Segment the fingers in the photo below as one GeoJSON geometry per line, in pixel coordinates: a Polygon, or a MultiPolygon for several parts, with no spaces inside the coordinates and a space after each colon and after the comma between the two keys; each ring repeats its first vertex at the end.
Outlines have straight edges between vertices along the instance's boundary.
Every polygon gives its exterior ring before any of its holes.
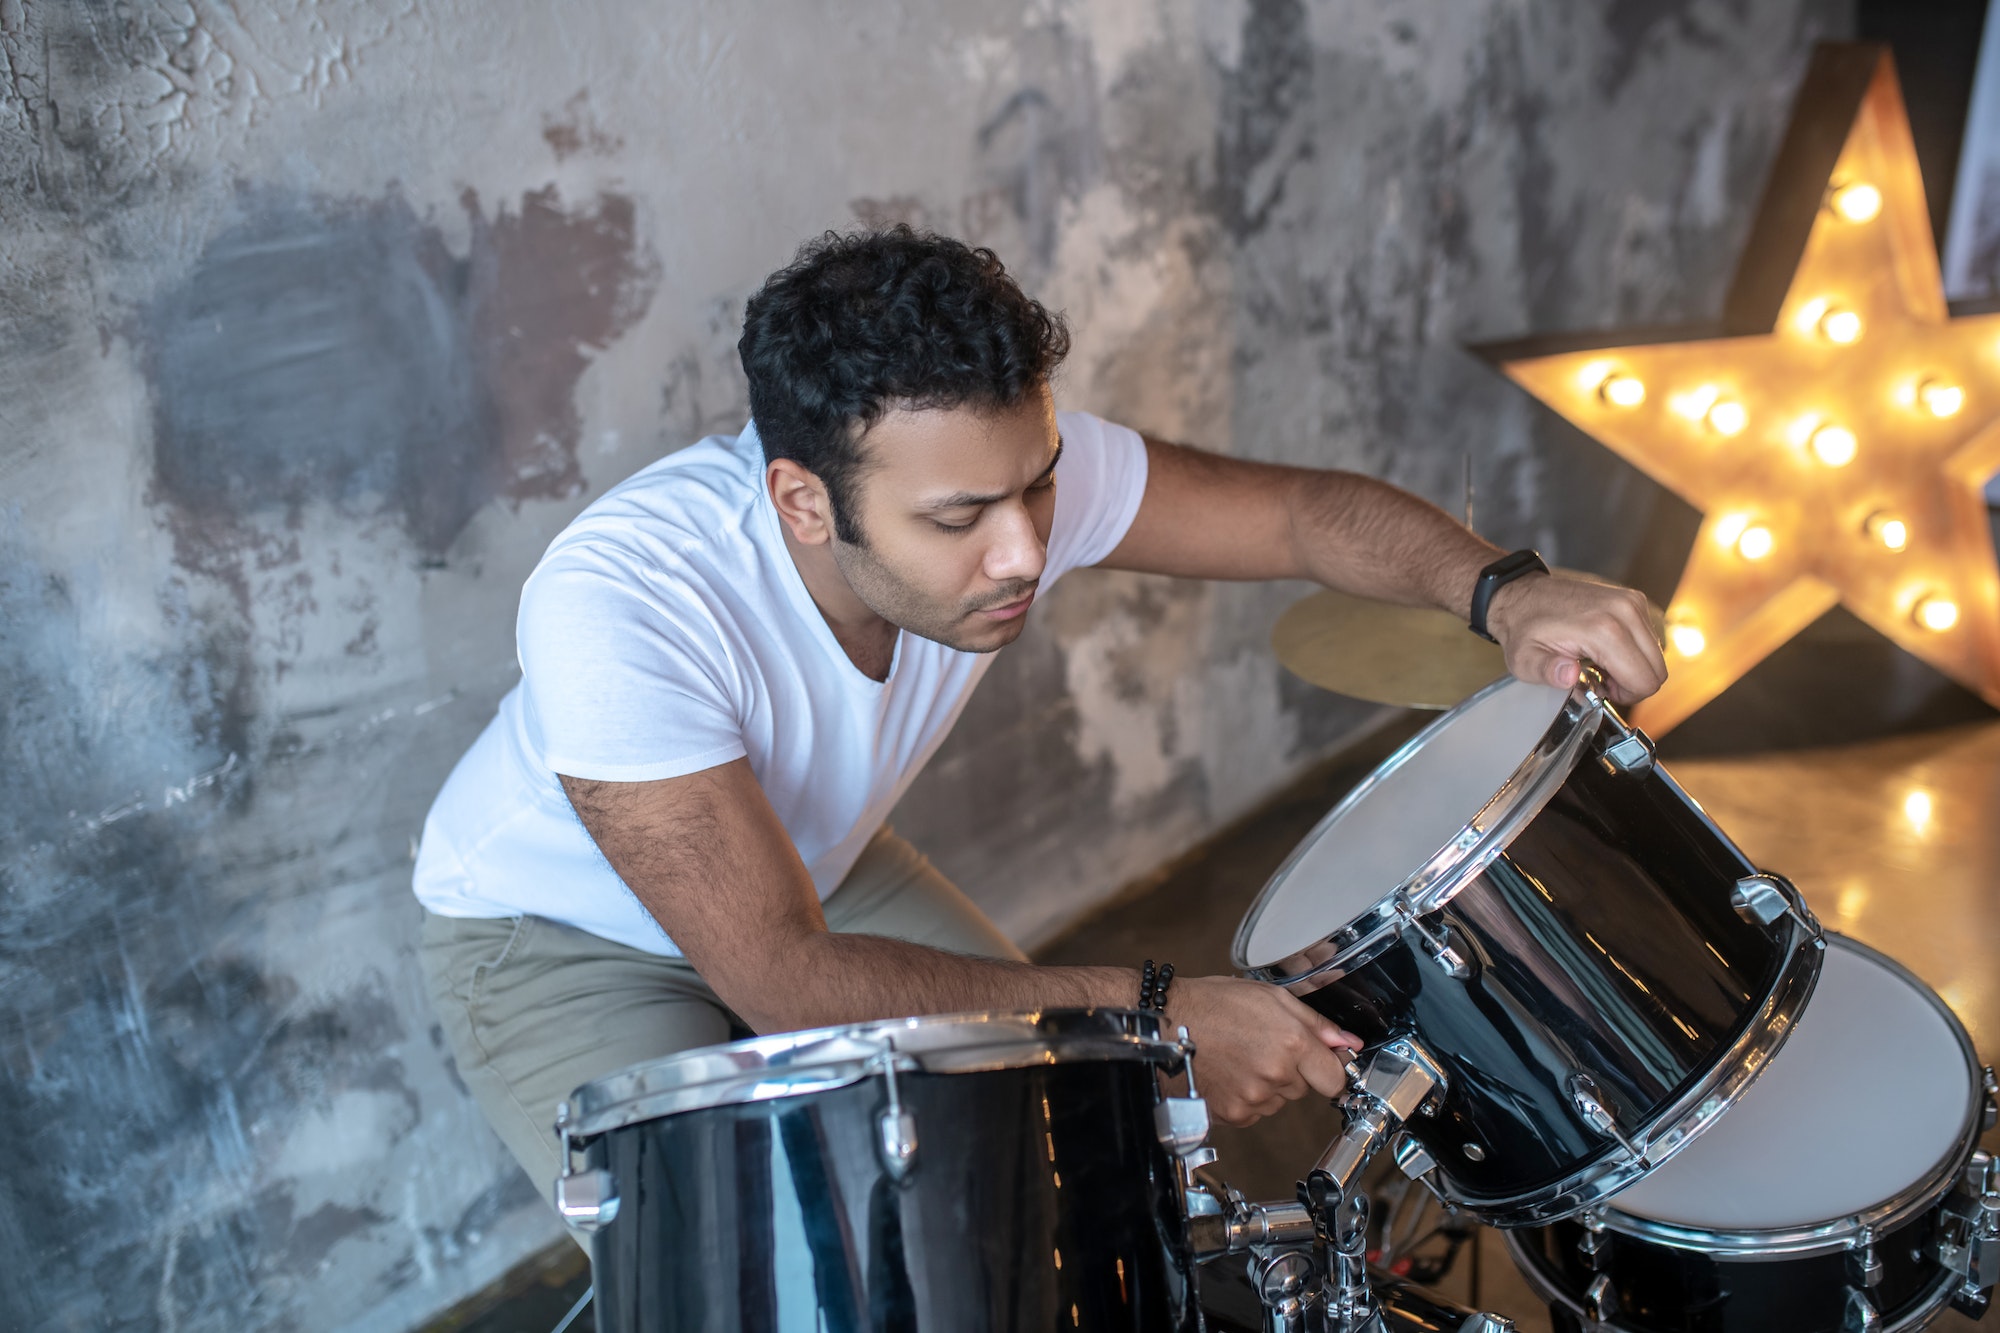
{"type": "Polygon", "coordinates": [[[1575,686],[1580,674],[1580,659],[1588,658],[1605,674],[1610,695],[1620,703],[1631,703],[1655,693],[1667,678],[1666,659],[1653,634],[1645,597],[1630,589],[1572,579],[1551,578],[1531,580],[1511,612],[1506,643],[1509,667],[1516,676],[1565,689],[1575,686]]]}
{"type": "Polygon", "coordinates": [[[1179,994],[1195,1040],[1201,1045],[1204,1068],[1202,1083],[1212,1116],[1225,1124],[1247,1125],[1312,1092],[1337,1098],[1346,1088],[1345,1063],[1363,1042],[1281,989],[1258,982],[1221,978],[1191,978],[1189,989],[1179,994]]]}

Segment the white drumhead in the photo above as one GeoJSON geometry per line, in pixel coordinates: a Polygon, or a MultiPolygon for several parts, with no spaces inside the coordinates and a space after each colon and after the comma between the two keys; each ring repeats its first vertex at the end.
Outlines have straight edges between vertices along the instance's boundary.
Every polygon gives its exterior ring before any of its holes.
{"type": "Polygon", "coordinates": [[[1525,761],[1562,710],[1568,691],[1511,679],[1446,715],[1410,749],[1383,764],[1295,854],[1296,859],[1265,890],[1240,961],[1247,967],[1266,967],[1321,941],[1366,912],[1455,839],[1525,761]]]}
{"type": "Polygon", "coordinates": [[[1682,1226],[1725,1231],[1787,1228],[1831,1222],[1887,1202],[1923,1179],[1958,1147],[1967,1122],[1974,1077],[1953,1027],[1924,988],[1840,938],[1829,936],[1822,974],[1797,1027],[1750,1090],[1713,1125],[1666,1163],[1614,1197],[1609,1206],[1621,1213],[1682,1226]]]}

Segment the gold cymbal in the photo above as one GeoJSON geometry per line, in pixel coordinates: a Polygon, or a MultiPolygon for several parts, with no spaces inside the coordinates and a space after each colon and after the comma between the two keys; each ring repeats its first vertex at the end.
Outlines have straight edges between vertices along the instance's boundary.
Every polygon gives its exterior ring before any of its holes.
{"type": "Polygon", "coordinates": [[[1423,709],[1448,709],[1507,671],[1500,648],[1473,634],[1456,615],[1433,608],[1399,606],[1324,588],[1291,605],[1278,619],[1270,639],[1279,661],[1297,676],[1322,688],[1367,701],[1423,709]]]}
{"type": "MultiPolygon", "coordinates": [[[[1451,708],[1507,671],[1501,648],[1473,634],[1459,617],[1438,609],[1395,605],[1324,588],[1296,602],[1279,617],[1270,637],[1278,660],[1294,674],[1314,685],[1359,699],[1410,708],[1439,710],[1451,708]]],[[[1558,569],[1555,576],[1603,582],[1594,575],[1558,569]]],[[[1656,635],[1662,632],[1663,617],[1657,608],[1650,609],[1656,635]]]]}

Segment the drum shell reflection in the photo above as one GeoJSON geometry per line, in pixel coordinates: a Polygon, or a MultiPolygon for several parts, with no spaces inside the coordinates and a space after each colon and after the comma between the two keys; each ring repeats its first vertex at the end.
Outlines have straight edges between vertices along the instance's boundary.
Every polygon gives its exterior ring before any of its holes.
{"type": "Polygon", "coordinates": [[[1158,1100],[1152,1064],[1128,1060],[1063,1063],[976,1072],[898,1075],[902,1108],[914,1114],[919,1139],[913,1167],[899,1184],[885,1168],[875,1145],[886,1092],[879,1076],[829,1090],[675,1113],[612,1130],[589,1142],[587,1162],[610,1171],[625,1206],[592,1244],[599,1328],[609,1333],[683,1333],[688,1330],[951,1329],[974,1333],[1065,1328],[1192,1330],[1197,1318],[1187,1235],[1174,1162],[1155,1134],[1153,1109],[1158,1100]]]}
{"type": "MultiPolygon", "coordinates": [[[[1410,927],[1351,947],[1334,967],[1286,982],[1303,1001],[1370,1044],[1412,1035],[1443,1068],[1450,1086],[1441,1106],[1405,1127],[1437,1164],[1430,1180],[1444,1196],[1502,1227],[1542,1223],[1576,1212],[1644,1172],[1612,1138],[1582,1119],[1575,1100],[1576,1075],[1588,1077],[1622,1132],[1658,1164],[1722,1110],[1778,1045],[1818,974],[1817,927],[1788,915],[1769,925],[1746,920],[1731,903],[1732,888],[1756,870],[1658,765],[1628,771],[1603,761],[1601,740],[1585,748],[1544,804],[1516,827],[1496,855],[1420,921],[1465,964],[1465,976],[1452,976],[1410,927]]],[[[1342,946],[1340,935],[1313,952],[1261,972],[1275,981],[1342,946]]]]}

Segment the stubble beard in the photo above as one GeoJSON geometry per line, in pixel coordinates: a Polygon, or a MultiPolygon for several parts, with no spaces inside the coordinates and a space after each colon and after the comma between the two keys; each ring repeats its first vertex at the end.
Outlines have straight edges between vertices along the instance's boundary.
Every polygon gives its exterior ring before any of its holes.
{"type": "Polygon", "coordinates": [[[995,651],[1016,639],[1025,621],[1025,614],[1010,621],[992,622],[992,629],[1009,631],[991,641],[974,641],[969,634],[979,623],[967,619],[976,612],[1016,601],[1036,589],[1039,581],[1015,580],[976,600],[945,607],[923,593],[882,561],[863,543],[848,543],[836,537],[830,544],[836,565],[858,598],[874,612],[898,628],[961,652],[987,653],[995,651]]]}

